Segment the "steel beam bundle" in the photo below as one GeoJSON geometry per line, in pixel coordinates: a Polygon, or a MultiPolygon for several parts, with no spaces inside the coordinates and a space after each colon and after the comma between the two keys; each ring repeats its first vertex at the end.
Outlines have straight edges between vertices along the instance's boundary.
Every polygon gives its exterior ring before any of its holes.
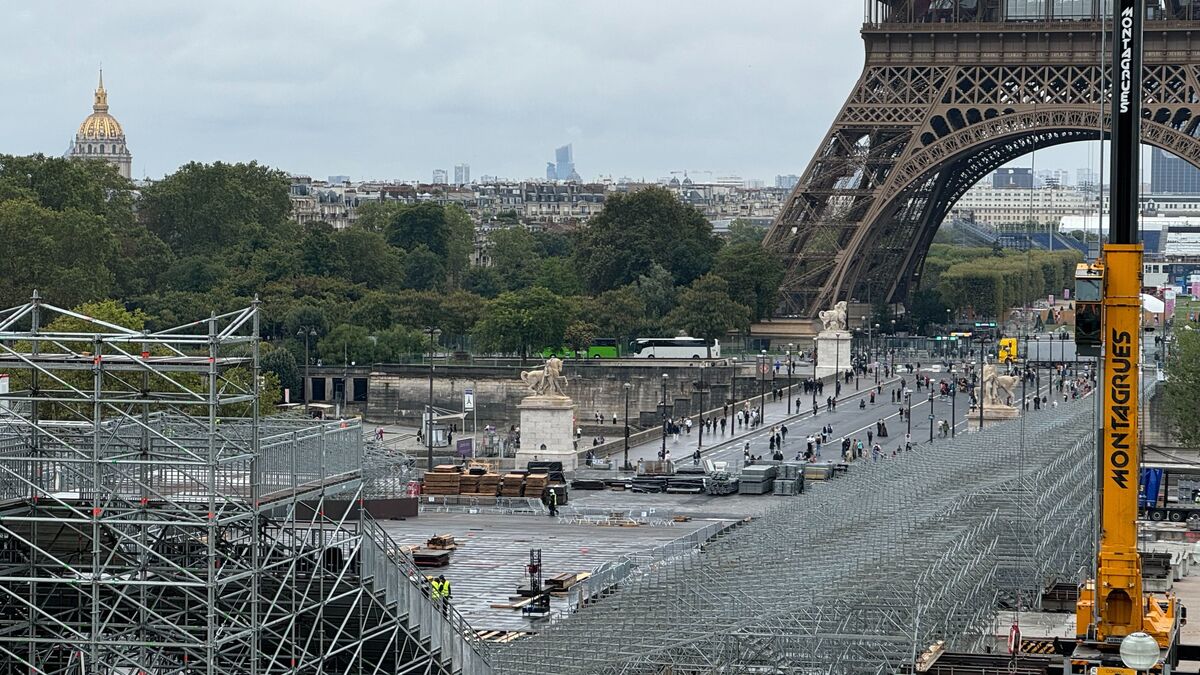
{"type": "Polygon", "coordinates": [[[344,506],[362,497],[362,432],[357,422],[259,418],[258,305],[164,331],[136,331],[44,303],[35,295],[30,303],[0,312],[0,373],[10,375],[11,391],[0,393],[0,674],[129,673],[235,675],[264,673],[491,672],[462,617],[431,604],[423,576],[368,515],[344,506]]]}
{"type": "Polygon", "coordinates": [[[998,607],[1036,608],[1043,584],[1081,579],[1091,551],[1091,403],[1077,402],[1027,416],[1025,423],[1011,422],[851,469],[850,476],[824,485],[698,547],[626,577],[615,592],[558,621],[543,632],[498,654],[502,673],[878,673],[899,667],[938,639],[957,649],[979,647],[998,607]]]}

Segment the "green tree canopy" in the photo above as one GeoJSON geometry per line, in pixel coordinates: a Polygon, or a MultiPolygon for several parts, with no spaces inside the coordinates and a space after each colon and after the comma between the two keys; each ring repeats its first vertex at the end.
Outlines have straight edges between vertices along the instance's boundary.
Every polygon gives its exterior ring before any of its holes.
{"type": "Polygon", "coordinates": [[[745,330],[749,327],[751,310],[729,297],[729,283],[713,273],[698,279],[681,292],[678,306],[667,318],[667,323],[685,331],[688,335],[710,341],[724,338],[732,330],[745,330]]]}
{"type": "Polygon", "coordinates": [[[754,321],[770,317],[777,305],[780,285],[784,277],[784,266],[778,257],[755,243],[735,243],[723,247],[717,254],[712,272],[729,282],[730,296],[739,303],[750,308],[754,321]]]}
{"type": "Polygon", "coordinates": [[[1200,444],[1200,331],[1188,330],[1177,330],[1175,334],[1176,339],[1168,358],[1167,369],[1169,376],[1165,383],[1164,394],[1164,405],[1166,413],[1178,439],[1187,446],[1194,447],[1200,444]]]}
{"type": "Polygon", "coordinates": [[[728,229],[728,242],[730,246],[735,246],[743,244],[748,244],[760,247],[766,233],[766,228],[760,227],[743,218],[738,218],[731,222],[728,229]]]}
{"type": "Polygon", "coordinates": [[[564,335],[564,342],[570,349],[577,353],[584,352],[591,345],[595,338],[597,327],[592,323],[581,321],[574,321],[565,328],[564,335]]]}
{"type": "Polygon", "coordinates": [[[568,319],[563,310],[563,299],[545,288],[535,287],[518,291],[505,292],[489,303],[474,330],[475,343],[485,351],[515,353],[525,359],[532,351],[561,346],[568,319]]]}
{"type": "Polygon", "coordinates": [[[681,202],[667,189],[654,187],[626,195],[619,194],[608,197],[604,207],[580,232],[575,253],[576,263],[588,291],[598,293],[632,282],[657,262],[668,270],[676,284],[687,284],[709,270],[721,242],[713,235],[710,224],[698,210],[681,202]]]}
{"type": "Polygon", "coordinates": [[[234,248],[249,250],[266,247],[281,239],[298,240],[298,228],[290,219],[291,206],[288,194],[289,180],[285,173],[260,165],[256,162],[232,164],[220,162],[205,164],[192,162],[143,190],[139,213],[149,229],[181,256],[208,255],[234,248]]]}

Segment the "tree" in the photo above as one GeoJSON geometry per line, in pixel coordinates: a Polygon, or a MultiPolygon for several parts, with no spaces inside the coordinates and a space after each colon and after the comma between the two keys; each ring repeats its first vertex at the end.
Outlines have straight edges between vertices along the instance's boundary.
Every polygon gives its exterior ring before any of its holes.
{"type": "Polygon", "coordinates": [[[4,273],[0,275],[0,306],[11,306],[27,300],[36,288],[43,298],[59,306],[70,306],[107,297],[116,286],[116,279],[110,267],[116,256],[116,239],[103,217],[74,208],[63,211],[55,211],[28,200],[0,201],[0,237],[4,242],[4,273]]]}
{"type": "Polygon", "coordinates": [[[581,321],[575,321],[568,325],[564,332],[564,340],[566,345],[574,352],[578,355],[580,352],[584,352],[590,346],[594,340],[596,335],[597,327],[593,324],[581,321]]]}
{"type": "Polygon", "coordinates": [[[348,324],[340,324],[317,342],[317,352],[325,364],[372,363],[375,349],[375,343],[371,338],[370,332],[365,328],[348,324]]]}
{"type": "Polygon", "coordinates": [[[700,211],[681,202],[665,188],[654,187],[626,195],[617,194],[608,198],[603,209],[579,233],[575,255],[576,264],[589,292],[598,293],[632,282],[656,263],[667,269],[676,284],[687,284],[709,270],[721,242],[713,235],[711,226],[700,211]]]}
{"type": "Polygon", "coordinates": [[[343,275],[353,283],[364,284],[373,289],[399,290],[402,286],[405,275],[404,251],[389,246],[382,234],[357,227],[352,227],[333,233],[332,238],[337,250],[337,273],[343,275]]]}
{"type": "Polygon", "coordinates": [[[493,267],[472,267],[466,274],[463,285],[465,290],[485,298],[494,298],[504,290],[502,281],[499,274],[493,267]]]}
{"type": "Polygon", "coordinates": [[[519,353],[523,363],[531,351],[561,345],[568,318],[562,310],[563,299],[545,288],[535,287],[519,291],[503,293],[488,304],[483,316],[472,331],[478,345],[486,352],[519,353]]]}
{"type": "Polygon", "coordinates": [[[784,266],[778,257],[755,243],[738,243],[723,247],[717,254],[712,271],[727,281],[730,288],[730,296],[739,303],[751,308],[754,321],[770,317],[777,305],[779,289],[784,277],[784,266]]]}
{"type": "Polygon", "coordinates": [[[276,348],[268,351],[261,357],[260,366],[263,371],[273,373],[277,379],[280,388],[291,390],[293,399],[301,398],[301,390],[302,382],[296,359],[291,352],[283,348],[276,348]]]}
{"type": "Polygon", "coordinates": [[[473,245],[473,225],[468,215],[458,206],[444,206],[428,202],[410,205],[393,202],[372,202],[360,208],[359,225],[367,230],[382,233],[388,243],[397,248],[411,252],[423,247],[439,258],[443,277],[454,285],[460,284],[466,270],[473,245]]]}
{"type": "Polygon", "coordinates": [[[738,218],[731,222],[728,229],[728,242],[729,246],[736,246],[744,244],[748,244],[760,247],[766,233],[766,228],[760,227],[743,218],[738,218]]]}
{"type": "Polygon", "coordinates": [[[643,303],[646,314],[664,316],[675,307],[677,295],[672,276],[663,266],[654,263],[646,273],[638,277],[634,285],[643,303]]]}
{"type": "Polygon", "coordinates": [[[489,234],[490,254],[492,265],[505,290],[515,290],[532,285],[542,263],[542,258],[537,252],[537,242],[532,233],[522,227],[512,227],[493,231],[489,234]]]}
{"type": "Polygon", "coordinates": [[[434,290],[442,287],[446,279],[446,275],[443,257],[428,248],[423,243],[407,253],[405,261],[405,271],[404,278],[406,287],[417,290],[434,290]]]}
{"type": "Polygon", "coordinates": [[[1167,369],[1169,376],[1164,385],[1164,405],[1167,416],[1179,441],[1185,445],[1193,447],[1200,444],[1200,331],[1180,330],[1175,332],[1175,340],[1168,360],[1167,369]]]}
{"type": "Polygon", "coordinates": [[[657,315],[653,322],[647,319],[646,305],[638,289],[632,285],[626,285],[586,300],[582,315],[597,325],[598,335],[613,336],[626,343],[639,336],[657,335],[662,332],[661,324],[662,314],[657,315]]]}
{"type": "Polygon", "coordinates": [[[196,255],[213,255],[231,249],[251,250],[268,246],[275,241],[298,239],[298,227],[290,221],[289,177],[282,172],[260,165],[256,162],[232,164],[220,162],[205,164],[192,162],[143,190],[139,212],[149,229],[181,256],[196,255]]]}
{"type": "Polygon", "coordinates": [[[394,363],[406,360],[409,356],[424,353],[428,347],[427,337],[420,331],[401,327],[396,327],[381,332],[376,336],[374,362],[394,363]]]}
{"type": "Polygon", "coordinates": [[[685,331],[690,336],[704,339],[710,343],[715,340],[724,338],[731,330],[745,330],[749,328],[751,309],[730,298],[728,282],[714,274],[708,274],[698,279],[680,293],[679,305],[667,318],[667,322],[685,331]]]}

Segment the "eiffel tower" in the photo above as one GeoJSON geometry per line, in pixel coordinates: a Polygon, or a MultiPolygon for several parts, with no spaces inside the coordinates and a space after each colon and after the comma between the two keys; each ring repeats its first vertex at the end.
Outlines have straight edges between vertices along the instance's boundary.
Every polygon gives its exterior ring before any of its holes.
{"type": "MultiPolygon", "coordinates": [[[[787,267],[778,315],[808,317],[840,300],[902,303],[918,281],[926,254],[941,221],[966,190],[1000,166],[1035,150],[1077,141],[1096,140],[1107,125],[1111,55],[1111,0],[866,0],[862,32],[866,55],[863,72],[764,242],[784,257],[787,267]]],[[[1146,0],[1142,141],[1200,165],[1200,0],[1146,0]]]]}

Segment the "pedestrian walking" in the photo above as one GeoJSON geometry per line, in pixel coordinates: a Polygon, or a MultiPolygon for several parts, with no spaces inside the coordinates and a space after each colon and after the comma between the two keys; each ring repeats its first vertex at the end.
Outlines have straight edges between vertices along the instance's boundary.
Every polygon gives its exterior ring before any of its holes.
{"type": "Polygon", "coordinates": [[[552,517],[557,516],[557,508],[558,500],[557,491],[553,489],[549,489],[547,496],[547,504],[549,512],[548,515],[552,517]]]}
{"type": "Polygon", "coordinates": [[[699,449],[697,449],[692,453],[693,465],[699,465],[701,457],[701,453],[699,449]]]}

